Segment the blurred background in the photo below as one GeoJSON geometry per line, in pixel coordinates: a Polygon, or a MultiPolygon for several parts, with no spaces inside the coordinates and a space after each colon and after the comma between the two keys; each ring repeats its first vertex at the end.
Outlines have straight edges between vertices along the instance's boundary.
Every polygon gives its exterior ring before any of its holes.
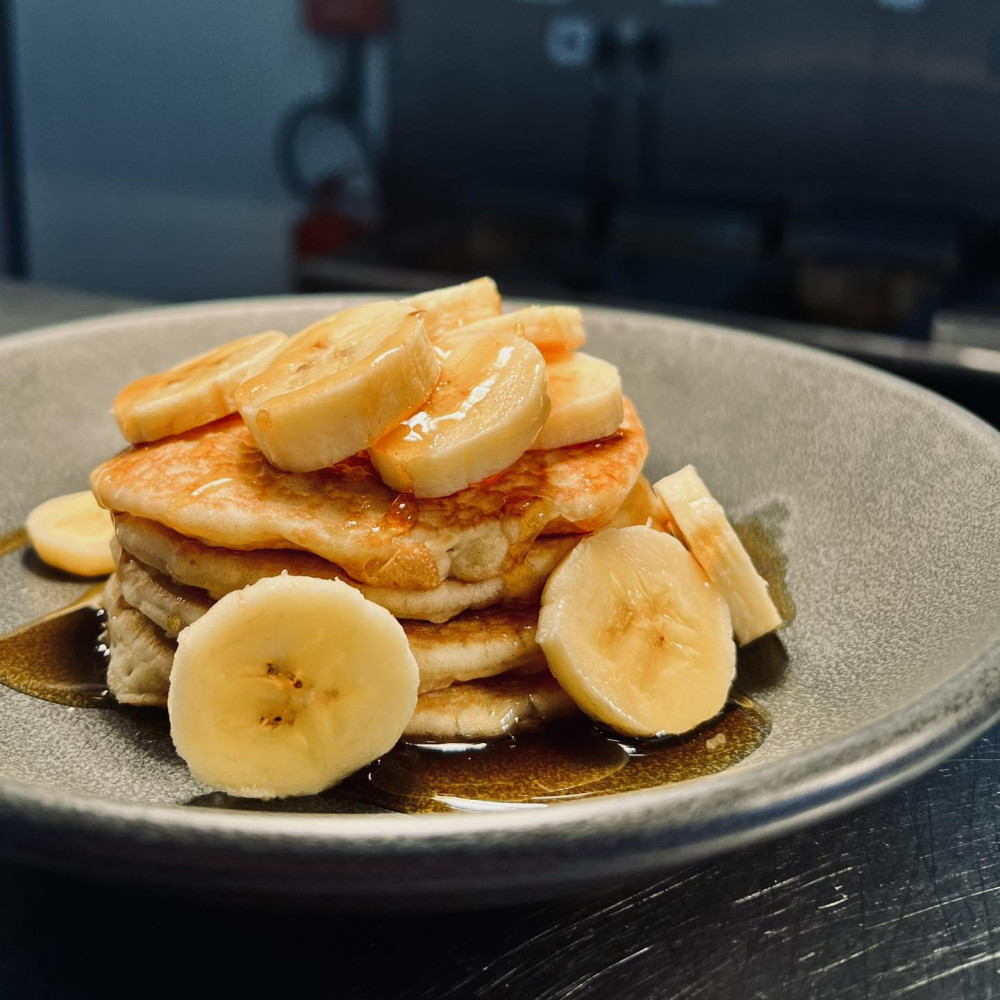
{"type": "Polygon", "coordinates": [[[996,420],[1000,396],[1000,8],[996,0],[753,0],[173,0],[168,5],[147,0],[0,0],[0,275],[113,296],[168,301],[301,291],[421,289],[491,273],[506,294],[627,305],[716,319],[831,347],[922,380],[996,420]]]}

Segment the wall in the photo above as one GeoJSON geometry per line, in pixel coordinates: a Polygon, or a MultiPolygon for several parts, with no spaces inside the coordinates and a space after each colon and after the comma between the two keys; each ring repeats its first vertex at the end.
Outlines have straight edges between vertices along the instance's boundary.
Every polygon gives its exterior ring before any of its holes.
{"type": "Polygon", "coordinates": [[[292,103],[323,91],[329,54],[323,42],[303,30],[298,2],[269,0],[128,0],[45,0],[14,0],[14,20],[18,58],[31,277],[96,290],[176,300],[278,292],[288,289],[288,235],[300,208],[283,193],[275,167],[272,139],[277,121],[292,103]]]}

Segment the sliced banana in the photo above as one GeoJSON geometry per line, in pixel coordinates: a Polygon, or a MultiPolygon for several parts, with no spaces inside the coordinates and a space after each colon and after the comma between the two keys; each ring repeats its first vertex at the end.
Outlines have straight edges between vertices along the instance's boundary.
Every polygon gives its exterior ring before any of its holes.
{"type": "Polygon", "coordinates": [[[501,309],[501,298],[495,283],[490,277],[483,277],[465,283],[425,292],[412,297],[405,301],[413,308],[423,312],[428,335],[433,337],[500,313],[501,309]]]}
{"type": "Polygon", "coordinates": [[[263,369],[278,352],[287,339],[283,333],[270,331],[235,340],[165,371],[141,378],[125,387],[115,399],[112,409],[123,435],[132,443],[153,441],[213,422],[236,411],[235,393],[240,384],[263,369]]]}
{"type": "Polygon", "coordinates": [[[438,339],[443,355],[440,381],[423,408],[368,449],[380,477],[392,488],[421,497],[443,497],[507,469],[529,448],[549,414],[544,358],[533,344],[510,334],[486,334],[472,338],[459,334],[438,339]]]}
{"type": "Polygon", "coordinates": [[[645,476],[640,476],[615,516],[607,527],[612,528],[642,525],[664,531],[665,515],[661,504],[645,476]]]}
{"type": "Polygon", "coordinates": [[[383,301],[343,310],[295,335],[265,370],[239,387],[236,399],[241,414],[259,449],[273,465],[288,471],[303,472],[328,467],[359,452],[420,408],[432,391],[440,370],[439,356],[428,339],[421,315],[403,303],[383,301]]]}
{"type": "Polygon", "coordinates": [[[536,449],[549,450],[599,439],[616,433],[624,418],[624,409],[621,382],[617,367],[607,362],[583,353],[572,353],[547,364],[547,382],[551,408],[550,414],[532,447],[536,449]]]}
{"type": "Polygon", "coordinates": [[[171,733],[176,748],[197,780],[235,796],[266,798],[316,793],[330,786],[393,747],[412,716],[417,700],[418,669],[401,626],[389,613],[340,581],[283,576],[267,579],[225,597],[179,636],[168,698],[171,733]]]}
{"type": "Polygon", "coordinates": [[[534,305],[467,324],[461,329],[464,334],[477,334],[491,332],[513,333],[530,341],[547,357],[556,357],[582,346],[586,339],[580,309],[569,306],[540,306],[534,305]]]}
{"type": "Polygon", "coordinates": [[[40,559],[58,569],[80,576],[101,576],[114,572],[115,566],[111,551],[114,529],[111,514],[99,506],[92,493],[88,490],[52,498],[34,508],[27,516],[25,528],[32,545],[40,559]]]}
{"type": "Polygon", "coordinates": [[[586,714],[624,734],[643,737],[684,733],[718,714],[724,706],[735,672],[735,653],[730,616],[726,603],[682,544],[672,536],[643,526],[604,530],[584,539],[557,568],[544,589],[536,637],[558,682],[586,714]]]}
{"type": "Polygon", "coordinates": [[[723,509],[710,493],[693,466],[689,465],[677,472],[658,481],[654,486],[680,536],[728,604],[737,641],[743,645],[782,626],[782,619],[770,596],[767,583],[757,572],[750,557],[728,520],[723,509]]]}

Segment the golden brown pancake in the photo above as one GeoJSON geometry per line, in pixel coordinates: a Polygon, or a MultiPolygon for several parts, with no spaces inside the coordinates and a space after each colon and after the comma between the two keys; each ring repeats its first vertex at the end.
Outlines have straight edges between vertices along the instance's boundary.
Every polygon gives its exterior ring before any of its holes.
{"type": "MultiPolygon", "coordinates": [[[[116,535],[121,550],[170,579],[174,584],[192,588],[188,599],[197,600],[197,591],[206,591],[214,600],[269,576],[285,573],[341,580],[359,589],[365,597],[387,608],[396,618],[443,622],[464,611],[502,604],[536,604],[549,574],[582,536],[544,536],[533,542],[524,559],[502,577],[473,583],[449,580],[431,591],[408,591],[373,587],[355,582],[337,567],[312,554],[295,550],[257,550],[242,552],[211,546],[189,539],[155,522],[126,515],[115,516],[116,535]]],[[[610,525],[616,527],[647,523],[647,518],[659,516],[658,502],[644,477],[640,477],[610,525]]],[[[119,565],[119,577],[129,569],[119,565]]],[[[178,627],[191,623],[181,620],[178,627]]]]}
{"type": "MultiPolygon", "coordinates": [[[[544,657],[535,640],[538,610],[537,606],[521,608],[497,608],[465,613],[444,624],[435,624],[405,620],[401,622],[419,669],[421,692],[440,689],[457,682],[494,676],[513,671],[533,673],[547,670],[544,657]]],[[[123,552],[115,575],[121,590],[110,595],[111,599],[138,611],[154,624],[165,639],[174,640],[180,631],[205,614],[214,603],[205,591],[178,584],[123,552]]],[[[145,693],[166,695],[166,686],[158,682],[154,690],[145,693]]]]}
{"type": "Polygon", "coordinates": [[[626,399],[624,424],[617,434],[603,440],[550,451],[529,451],[500,476],[443,498],[415,500],[385,487],[366,456],[356,456],[329,469],[305,474],[286,473],[271,466],[257,450],[240,418],[233,417],[172,438],[128,449],[97,468],[90,479],[95,495],[106,508],[155,521],[211,545],[240,550],[293,548],[311,552],[343,568],[352,578],[375,586],[430,591],[448,578],[476,582],[497,577],[519,561],[540,533],[586,533],[609,524],[639,476],[647,451],[645,435],[632,404],[626,399]]]}
{"type": "MultiPolygon", "coordinates": [[[[509,673],[504,676],[455,684],[445,690],[423,693],[419,696],[415,713],[404,734],[404,738],[440,741],[471,740],[497,737],[540,725],[545,720],[566,717],[577,713],[578,709],[547,671],[531,673],[527,671],[509,673]]],[[[108,688],[120,703],[140,706],[166,706],[169,680],[176,644],[165,637],[161,629],[122,599],[116,577],[111,577],[105,597],[109,617],[107,634],[110,650],[108,688]]]]}
{"type": "Polygon", "coordinates": [[[148,618],[125,601],[117,577],[111,576],[104,594],[104,606],[107,613],[106,638],[109,651],[107,682],[109,691],[120,703],[139,706],[166,706],[168,686],[176,645],[148,618]]]}
{"type": "Polygon", "coordinates": [[[288,574],[340,580],[359,589],[365,597],[387,608],[396,617],[444,623],[464,611],[505,603],[536,604],[548,576],[561,559],[571,550],[581,536],[556,536],[539,538],[532,545],[523,560],[501,577],[470,583],[448,579],[432,590],[399,590],[359,584],[334,565],[309,552],[261,549],[242,552],[208,545],[183,536],[155,522],[126,515],[115,516],[116,535],[124,551],[179,584],[203,590],[216,599],[266,577],[288,574]]]}
{"type": "Polygon", "coordinates": [[[484,611],[467,612],[442,625],[410,621],[401,621],[420,673],[420,693],[442,689],[458,683],[512,673],[527,675],[548,672],[547,663],[535,639],[538,611],[537,606],[528,608],[491,608],[484,611]]]}
{"type": "Polygon", "coordinates": [[[580,710],[549,673],[529,676],[512,674],[454,685],[445,689],[422,694],[418,699],[416,710],[404,733],[405,739],[444,742],[459,740],[489,739],[537,728],[545,722],[578,714],[580,710]]]}
{"type": "Polygon", "coordinates": [[[206,592],[197,588],[180,585],[121,550],[116,559],[116,578],[121,589],[121,595],[128,604],[155,622],[169,639],[176,639],[180,631],[202,616],[214,603],[206,592]]]}

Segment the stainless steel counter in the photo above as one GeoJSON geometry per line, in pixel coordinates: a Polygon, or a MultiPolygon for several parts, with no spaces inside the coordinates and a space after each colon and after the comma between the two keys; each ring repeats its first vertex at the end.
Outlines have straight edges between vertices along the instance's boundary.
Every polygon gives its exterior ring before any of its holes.
{"type": "Polygon", "coordinates": [[[6,997],[80,995],[85,982],[102,991],[123,983],[181,990],[202,983],[203,968],[234,995],[244,986],[256,996],[335,996],[341,999],[461,1000],[614,998],[618,1000],[879,1000],[883,998],[987,1000],[1000,995],[1000,854],[998,850],[1000,729],[915,784],[863,810],[761,847],[675,872],[650,885],[628,887],[603,897],[479,913],[372,917],[256,910],[253,906],[164,898],[7,867],[0,869],[0,977],[6,997]]]}
{"type": "MultiPolygon", "coordinates": [[[[0,866],[0,977],[3,996],[115,995],[119,992],[183,990],[219,983],[232,995],[245,986],[256,995],[366,997],[433,1000],[614,997],[623,1000],[744,1000],[818,998],[844,1000],[1000,997],[1000,732],[998,728],[911,786],[857,812],[763,846],[675,872],[650,885],[628,886],[610,895],[489,912],[439,915],[353,916],[257,909],[253,904],[165,897],[8,866],[0,866]]],[[[56,304],[43,292],[0,284],[0,320],[5,330],[34,323],[56,304]]],[[[86,296],[78,300],[78,315],[124,305],[86,296]]]]}

